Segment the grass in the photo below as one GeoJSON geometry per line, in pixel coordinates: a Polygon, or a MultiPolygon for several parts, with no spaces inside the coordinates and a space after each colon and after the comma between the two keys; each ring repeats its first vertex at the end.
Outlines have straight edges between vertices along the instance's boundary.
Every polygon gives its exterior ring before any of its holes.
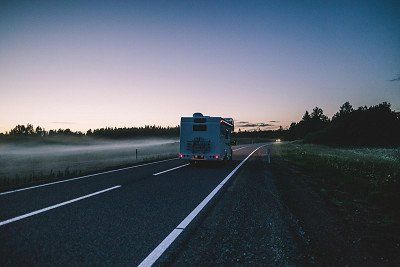
{"type": "Polygon", "coordinates": [[[82,175],[99,171],[130,165],[141,162],[172,157],[177,155],[179,148],[179,144],[177,140],[167,139],[153,139],[123,140],[115,141],[87,138],[63,138],[33,139],[28,138],[17,140],[1,140],[0,145],[0,188],[12,187],[39,181],[51,180],[82,175]],[[136,148],[138,151],[138,156],[136,159],[136,148]]]}
{"type": "Polygon", "coordinates": [[[325,195],[333,205],[348,211],[362,208],[366,209],[367,213],[378,214],[377,224],[386,224],[394,223],[399,219],[400,201],[399,195],[400,165],[400,148],[338,148],[319,145],[307,144],[300,142],[291,142],[279,144],[275,146],[276,152],[288,161],[296,165],[311,175],[312,183],[317,186],[321,194],[325,195]]]}

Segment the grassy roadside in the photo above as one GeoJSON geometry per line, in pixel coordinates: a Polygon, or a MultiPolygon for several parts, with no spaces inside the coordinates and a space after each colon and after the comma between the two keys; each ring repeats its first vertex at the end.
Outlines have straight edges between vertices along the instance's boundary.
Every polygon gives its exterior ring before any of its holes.
{"type": "Polygon", "coordinates": [[[395,210],[393,205],[400,203],[399,193],[400,167],[400,149],[359,148],[355,149],[349,148],[334,148],[320,145],[304,144],[300,142],[293,142],[279,144],[275,146],[277,152],[285,159],[311,173],[315,178],[314,183],[320,186],[321,193],[327,195],[334,205],[341,206],[354,202],[367,204],[370,208],[378,209],[390,217],[391,213],[399,213],[395,210]]]}
{"type": "Polygon", "coordinates": [[[392,246],[399,246],[397,236],[400,232],[399,222],[400,218],[400,197],[399,193],[400,165],[400,149],[396,148],[391,149],[369,148],[336,148],[319,145],[305,144],[301,142],[292,142],[288,143],[275,144],[274,148],[276,155],[281,157],[285,161],[297,167],[303,173],[309,176],[309,182],[314,187],[316,192],[322,195],[343,218],[345,222],[354,229],[364,229],[366,234],[362,239],[368,239],[370,243],[387,245],[392,242],[392,246]]]}

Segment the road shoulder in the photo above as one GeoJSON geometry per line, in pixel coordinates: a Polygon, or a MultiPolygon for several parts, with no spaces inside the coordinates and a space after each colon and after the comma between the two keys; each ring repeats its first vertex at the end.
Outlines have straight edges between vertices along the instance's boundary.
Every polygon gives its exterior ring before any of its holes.
{"type": "Polygon", "coordinates": [[[179,265],[184,264],[196,265],[213,264],[264,264],[285,265],[302,264],[304,260],[302,242],[293,231],[297,231],[297,223],[282,203],[270,172],[266,168],[266,163],[263,157],[266,150],[262,149],[251,158],[228,186],[220,197],[203,218],[187,235],[185,239],[180,245],[178,250],[170,256],[166,262],[179,265]]]}

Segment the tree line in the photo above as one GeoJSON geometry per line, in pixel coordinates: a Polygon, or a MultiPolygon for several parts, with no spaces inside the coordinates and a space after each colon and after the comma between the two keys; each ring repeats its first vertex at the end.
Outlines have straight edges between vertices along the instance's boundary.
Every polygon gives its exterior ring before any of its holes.
{"type": "Polygon", "coordinates": [[[18,125],[16,126],[8,132],[7,132],[3,135],[14,136],[30,136],[35,137],[33,136],[40,137],[46,136],[63,135],[69,135],[82,136],[85,134],[79,131],[71,131],[70,129],[66,129],[50,130],[48,131],[43,128],[39,126],[35,127],[31,124],[28,123],[25,127],[25,125],[18,125]]]}
{"type": "Polygon", "coordinates": [[[361,146],[400,146],[400,113],[391,109],[391,104],[386,102],[381,103],[370,107],[362,106],[355,109],[349,102],[345,102],[333,116],[331,119],[326,116],[321,108],[315,107],[310,114],[307,110],[299,122],[293,122],[288,129],[284,129],[262,131],[242,132],[236,133],[236,137],[281,138],[287,140],[296,140],[301,139],[309,143],[332,145],[361,146]]]}
{"type": "Polygon", "coordinates": [[[151,126],[147,125],[143,127],[131,127],[129,128],[125,127],[121,128],[114,127],[114,128],[109,127],[91,130],[90,128],[86,133],[87,136],[101,137],[108,138],[119,138],[142,137],[152,136],[159,137],[179,137],[180,127],[178,126],[173,127],[151,126]]]}
{"type": "Polygon", "coordinates": [[[35,127],[31,124],[25,125],[19,125],[2,135],[9,136],[16,136],[14,137],[22,136],[35,137],[58,136],[86,136],[106,138],[114,138],[118,139],[121,138],[146,137],[150,136],[159,137],[179,137],[179,126],[171,127],[154,126],[147,125],[143,127],[108,127],[96,129],[90,129],[86,131],[86,133],[79,131],[72,131],[69,129],[47,130],[39,126],[35,127]]]}
{"type": "Polygon", "coordinates": [[[364,106],[354,109],[350,103],[347,102],[342,105],[337,113],[330,120],[325,118],[323,115],[317,116],[311,114],[310,118],[304,118],[297,124],[293,124],[289,130],[289,136],[293,138],[304,138],[304,142],[333,145],[362,146],[400,146],[400,113],[391,109],[390,103],[384,102],[380,104],[368,107],[364,106]],[[295,136],[290,136],[292,134],[295,136]]]}

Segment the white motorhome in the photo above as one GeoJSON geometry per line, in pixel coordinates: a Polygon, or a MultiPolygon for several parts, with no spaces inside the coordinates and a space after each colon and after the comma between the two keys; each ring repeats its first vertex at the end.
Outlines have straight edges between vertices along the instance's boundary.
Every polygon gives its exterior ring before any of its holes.
{"type": "Polygon", "coordinates": [[[231,136],[234,129],[233,119],[231,118],[214,117],[206,116],[200,113],[194,113],[192,117],[182,117],[180,127],[180,151],[179,158],[189,160],[192,162],[203,161],[213,161],[232,160],[231,136]]]}

